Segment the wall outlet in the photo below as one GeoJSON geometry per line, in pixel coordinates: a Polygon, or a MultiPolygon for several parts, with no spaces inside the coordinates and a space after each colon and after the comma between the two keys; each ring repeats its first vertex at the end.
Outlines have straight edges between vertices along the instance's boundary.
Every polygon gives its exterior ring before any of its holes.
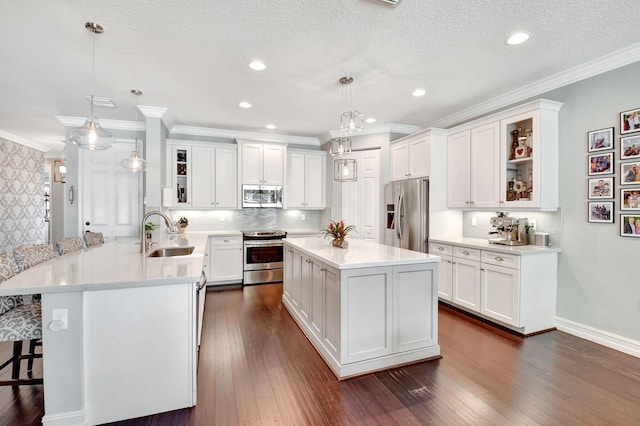
{"type": "Polygon", "coordinates": [[[537,223],[536,219],[529,219],[529,227],[532,229],[537,229],[537,223]]]}
{"type": "Polygon", "coordinates": [[[477,227],[478,221],[477,222],[477,217],[475,216],[474,215],[471,219],[471,226],[476,227],[477,227]]]}
{"type": "Polygon", "coordinates": [[[301,214],[300,220],[303,221],[307,220],[306,219],[306,215],[305,214],[301,214]]]}
{"type": "Polygon", "coordinates": [[[219,220],[220,222],[224,222],[226,219],[226,218],[224,214],[220,214],[219,216],[219,220]]]}
{"type": "Polygon", "coordinates": [[[61,322],[60,327],[60,329],[65,330],[63,329],[68,329],[68,309],[52,309],[52,321],[59,321],[61,322]]]}

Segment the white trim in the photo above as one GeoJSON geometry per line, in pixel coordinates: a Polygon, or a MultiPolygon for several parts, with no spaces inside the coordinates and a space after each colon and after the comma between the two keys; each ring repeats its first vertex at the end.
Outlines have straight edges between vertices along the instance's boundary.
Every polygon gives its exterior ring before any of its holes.
{"type": "Polygon", "coordinates": [[[86,410],[82,410],[50,415],[45,414],[41,420],[43,426],[83,426],[88,423],[86,423],[86,410]]]}
{"type": "Polygon", "coordinates": [[[635,341],[631,339],[601,330],[563,318],[556,317],[556,329],[590,341],[636,357],[640,358],[640,341],[635,341]]]}
{"type": "MultiPolygon", "coordinates": [[[[417,126],[394,123],[386,123],[382,124],[367,124],[362,131],[350,133],[346,136],[351,137],[375,134],[388,133],[396,133],[408,135],[418,132],[423,128],[417,126]]],[[[341,136],[341,132],[338,130],[330,130],[325,137],[327,141],[332,138],[341,136]]]]}
{"type": "Polygon", "coordinates": [[[160,118],[162,122],[168,131],[171,131],[174,125],[167,112],[169,108],[149,106],[139,105],[136,107],[142,112],[145,117],[150,118],[160,118]]]}
{"type": "Polygon", "coordinates": [[[217,137],[233,139],[245,139],[287,143],[294,144],[316,146],[320,146],[320,142],[317,138],[266,133],[224,129],[209,128],[179,125],[175,125],[170,131],[171,138],[173,139],[175,135],[187,135],[196,136],[217,137]]]}
{"type": "Polygon", "coordinates": [[[640,61],[640,42],[630,46],[548,77],[493,98],[432,122],[422,127],[434,127],[447,128],[462,122],[497,110],[521,101],[537,96],[550,91],[612,70],[635,62],[640,61]]]}
{"type": "Polygon", "coordinates": [[[0,129],[0,138],[6,139],[6,140],[26,146],[40,151],[45,152],[49,151],[49,148],[39,144],[37,144],[28,140],[12,134],[0,129]]]}

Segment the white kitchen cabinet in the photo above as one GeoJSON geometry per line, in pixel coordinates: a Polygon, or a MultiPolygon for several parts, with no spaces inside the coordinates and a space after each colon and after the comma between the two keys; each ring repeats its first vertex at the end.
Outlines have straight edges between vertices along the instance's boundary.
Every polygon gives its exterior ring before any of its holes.
{"type": "Polygon", "coordinates": [[[284,185],[284,171],[286,152],[286,146],[283,144],[271,144],[248,142],[237,140],[240,147],[241,158],[240,162],[241,172],[241,184],[270,185],[284,185]]]}
{"type": "Polygon", "coordinates": [[[209,268],[207,285],[217,285],[243,282],[243,241],[242,236],[217,236],[210,238],[210,255],[208,259],[209,268]]]}
{"type": "Polygon", "coordinates": [[[558,210],[558,112],[563,104],[546,100],[538,100],[450,129],[447,148],[447,204],[448,208],[513,209],[558,210]]]}
{"type": "Polygon", "coordinates": [[[223,208],[232,209],[237,208],[237,149],[233,147],[213,147],[193,146],[191,150],[192,154],[191,181],[198,184],[192,185],[192,207],[211,208],[223,208]]]}
{"type": "Polygon", "coordinates": [[[301,274],[301,255],[299,251],[288,248],[284,248],[285,265],[284,269],[283,290],[283,297],[294,307],[296,311],[299,309],[300,298],[301,274]]]}
{"type": "Polygon", "coordinates": [[[191,197],[192,185],[192,178],[191,174],[192,166],[192,158],[191,145],[168,145],[168,149],[170,154],[172,168],[171,179],[172,188],[176,189],[174,203],[174,207],[190,207],[192,203],[191,197]]]}
{"type": "Polygon", "coordinates": [[[285,187],[285,204],[287,208],[308,209],[324,209],[326,205],[325,197],[326,191],[326,152],[292,150],[288,150],[287,157],[287,184],[285,187]]]}
{"type": "Polygon", "coordinates": [[[394,181],[415,178],[428,177],[430,172],[429,168],[430,154],[430,140],[428,135],[421,134],[416,136],[412,135],[402,138],[392,142],[390,153],[391,163],[391,180],[394,181]]]}
{"type": "Polygon", "coordinates": [[[436,243],[429,243],[429,253],[440,256],[441,260],[438,266],[438,297],[443,300],[452,301],[453,266],[452,249],[451,245],[436,243]]]}
{"type": "Polygon", "coordinates": [[[500,142],[499,123],[496,122],[451,135],[448,139],[447,174],[447,199],[448,207],[459,207],[480,208],[497,207],[499,203],[500,142]]]}
{"type": "Polygon", "coordinates": [[[304,322],[308,324],[311,310],[311,291],[313,261],[307,254],[300,254],[300,260],[299,301],[298,312],[304,322]]]}
{"type": "Polygon", "coordinates": [[[522,252],[509,248],[502,251],[498,248],[486,249],[486,242],[481,244],[482,248],[468,244],[464,245],[449,244],[439,241],[430,241],[430,254],[439,254],[442,258],[439,270],[439,289],[452,287],[452,298],[446,298],[446,290],[438,292],[441,300],[485,318],[499,323],[525,335],[555,328],[556,293],[557,281],[557,251],[545,249],[529,249],[525,247],[522,252]],[[452,274],[450,282],[444,282],[442,274],[445,259],[449,257],[449,247],[451,248],[452,274]]]}
{"type": "Polygon", "coordinates": [[[326,279],[327,275],[331,280],[331,272],[327,273],[327,269],[319,262],[311,262],[311,278],[310,282],[311,288],[311,296],[309,322],[309,326],[312,332],[318,339],[322,339],[324,328],[324,319],[326,284],[326,279]]]}

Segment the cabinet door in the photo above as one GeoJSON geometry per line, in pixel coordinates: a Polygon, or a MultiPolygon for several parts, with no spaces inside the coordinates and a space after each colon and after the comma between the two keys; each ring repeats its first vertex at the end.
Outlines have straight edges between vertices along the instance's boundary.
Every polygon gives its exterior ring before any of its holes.
{"type": "Polygon", "coordinates": [[[324,311],[325,315],[324,326],[322,337],[322,342],[325,347],[337,361],[340,359],[340,329],[341,319],[340,284],[340,278],[338,270],[323,265],[324,273],[324,293],[325,307],[324,311]]]}
{"type": "Polygon", "coordinates": [[[298,153],[288,153],[287,184],[285,190],[286,203],[289,208],[305,208],[305,155],[298,153]]]}
{"type": "Polygon", "coordinates": [[[447,142],[447,206],[457,208],[464,207],[468,207],[471,200],[470,193],[470,132],[466,131],[449,136],[447,142]]]}
{"type": "Polygon", "coordinates": [[[438,276],[438,294],[439,298],[449,301],[452,301],[453,275],[453,266],[451,257],[446,257],[442,256],[439,263],[438,276]]]}
{"type": "Polygon", "coordinates": [[[476,208],[490,208],[499,206],[500,182],[500,122],[495,122],[471,130],[471,165],[470,163],[471,175],[470,181],[471,189],[471,207],[476,208]]]}
{"type": "Polygon", "coordinates": [[[215,150],[210,148],[198,147],[191,147],[192,156],[191,163],[192,165],[191,170],[192,182],[198,183],[192,186],[192,206],[207,208],[215,207],[214,182],[214,174],[213,167],[215,156],[215,150]]]}
{"type": "Polygon", "coordinates": [[[429,165],[430,159],[430,141],[429,137],[423,136],[417,139],[409,141],[409,174],[411,178],[428,177],[430,173],[429,165]]]}
{"type": "Polygon", "coordinates": [[[481,289],[482,298],[481,307],[481,313],[502,322],[515,326],[520,326],[519,313],[519,291],[520,287],[519,270],[486,264],[482,264],[481,289]]]}
{"type": "Polygon", "coordinates": [[[263,144],[246,143],[242,143],[242,180],[241,184],[263,184],[263,144]]]}
{"type": "Polygon", "coordinates": [[[263,183],[267,185],[283,185],[284,181],[284,147],[281,145],[268,145],[264,144],[263,150],[263,183]]]}
{"type": "Polygon", "coordinates": [[[453,302],[476,312],[480,312],[480,292],[481,288],[480,283],[480,262],[465,260],[466,259],[453,258],[453,302]]]}
{"type": "Polygon", "coordinates": [[[325,307],[325,285],[324,274],[325,270],[320,262],[316,261],[312,263],[311,276],[311,308],[309,318],[309,325],[312,332],[320,341],[322,340],[324,311],[325,307]]]}
{"type": "Polygon", "coordinates": [[[284,248],[284,255],[283,288],[283,298],[291,303],[291,289],[293,285],[293,250],[289,248],[284,248]]]}
{"type": "Polygon", "coordinates": [[[391,180],[394,181],[407,179],[409,176],[409,142],[401,142],[392,145],[390,150],[391,162],[391,180]]]}
{"type": "Polygon", "coordinates": [[[242,280],[243,276],[243,245],[241,237],[216,237],[211,240],[210,249],[211,255],[209,258],[210,272],[208,283],[236,281],[242,280]]]}
{"type": "Polygon", "coordinates": [[[215,152],[215,173],[214,183],[215,191],[215,207],[220,208],[237,208],[238,187],[237,182],[237,150],[233,149],[217,148],[215,152]]]}
{"type": "Polygon", "coordinates": [[[325,208],[325,185],[326,157],[323,155],[306,155],[305,158],[304,188],[305,196],[305,208],[325,208]]]}
{"type": "Polygon", "coordinates": [[[437,342],[437,305],[436,288],[437,284],[434,272],[435,265],[428,266],[422,265],[393,266],[393,353],[419,349],[431,346],[437,342]]]}
{"type": "Polygon", "coordinates": [[[311,281],[313,261],[310,257],[301,253],[299,289],[300,287],[299,308],[299,314],[304,323],[308,325],[311,306],[310,308],[311,300],[311,281]]]}

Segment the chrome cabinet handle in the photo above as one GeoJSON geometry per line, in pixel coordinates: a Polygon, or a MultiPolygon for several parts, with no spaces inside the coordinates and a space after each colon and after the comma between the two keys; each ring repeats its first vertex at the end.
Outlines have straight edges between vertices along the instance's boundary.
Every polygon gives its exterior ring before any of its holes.
{"type": "Polygon", "coordinates": [[[445,249],[442,247],[438,247],[439,252],[440,251],[444,251],[445,249]]]}
{"type": "Polygon", "coordinates": [[[495,257],[494,259],[497,261],[503,261],[505,260],[501,257],[495,257]]]}
{"type": "Polygon", "coordinates": [[[467,251],[463,251],[462,254],[466,255],[470,255],[471,254],[467,251]]]}

